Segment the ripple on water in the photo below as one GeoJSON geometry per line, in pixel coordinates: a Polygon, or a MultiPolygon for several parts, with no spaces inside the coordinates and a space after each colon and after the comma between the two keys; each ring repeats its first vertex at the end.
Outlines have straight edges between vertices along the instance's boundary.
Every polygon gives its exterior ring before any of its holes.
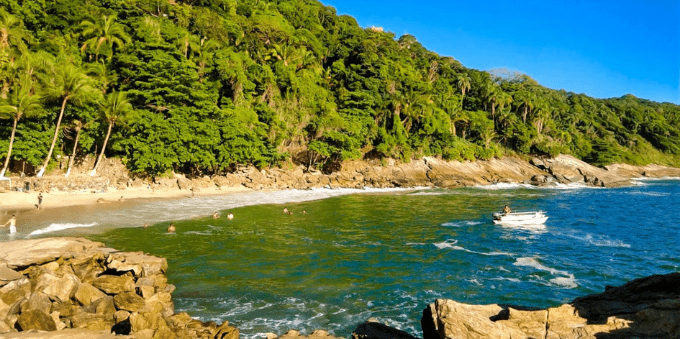
{"type": "MultiPolygon", "coordinates": [[[[615,189],[577,189],[563,190],[532,188],[433,190],[433,194],[407,194],[351,195],[315,201],[285,202],[289,210],[307,210],[307,216],[296,214],[282,218],[282,197],[289,196],[304,200],[297,192],[249,195],[257,202],[275,200],[275,204],[235,208],[236,203],[214,199],[216,205],[232,208],[239,221],[214,220],[208,217],[175,222],[180,232],[172,237],[165,234],[166,222],[144,229],[120,229],[101,235],[97,240],[119,249],[145,252],[169,258],[169,282],[178,287],[174,297],[178,308],[204,320],[228,320],[240,329],[244,338],[262,337],[267,332],[284,333],[291,328],[306,333],[319,328],[329,330],[337,336],[349,336],[356,325],[371,317],[420,336],[420,319],[424,306],[441,297],[474,304],[505,303],[542,307],[555,305],[582,295],[602,291],[605,285],[620,285],[633,278],[679,270],[680,262],[675,251],[680,240],[680,226],[674,221],[674,206],[680,205],[680,183],[648,182],[645,186],[615,189]],[[489,216],[506,203],[518,210],[544,210],[551,217],[542,230],[494,226],[489,216]],[[628,194],[634,191],[672,193],[666,196],[628,194]]],[[[207,217],[216,207],[209,207],[207,217]]]]}

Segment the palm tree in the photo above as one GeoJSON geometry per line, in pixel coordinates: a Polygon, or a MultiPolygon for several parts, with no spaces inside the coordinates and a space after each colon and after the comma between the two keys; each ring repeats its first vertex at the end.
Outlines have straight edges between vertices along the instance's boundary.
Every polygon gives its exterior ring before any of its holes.
{"type": "Polygon", "coordinates": [[[198,49],[201,42],[198,36],[194,35],[187,31],[185,31],[182,35],[176,42],[176,44],[187,60],[189,59],[189,53],[191,50],[192,54],[198,49]]]}
{"type": "Polygon", "coordinates": [[[117,121],[123,120],[127,119],[132,111],[132,106],[129,101],[128,101],[124,92],[114,92],[107,95],[105,103],[100,105],[101,111],[101,118],[108,123],[108,129],[100,154],[90,175],[92,176],[96,175],[96,171],[101,162],[113,127],[117,121]]]}
{"type": "Polygon", "coordinates": [[[470,89],[471,83],[471,78],[465,73],[460,73],[462,74],[458,74],[456,79],[458,88],[461,90],[461,94],[463,98],[465,97],[465,93],[470,89]]]}
{"type": "Polygon", "coordinates": [[[97,62],[102,47],[108,47],[108,52],[106,56],[111,59],[113,52],[113,46],[116,45],[119,49],[131,41],[130,37],[125,31],[124,26],[115,22],[116,18],[115,16],[108,16],[104,15],[101,19],[94,23],[89,21],[84,21],[79,25],[83,28],[82,32],[82,36],[89,39],[85,41],[81,48],[82,52],[89,48],[94,50],[97,62]]]}
{"type": "MultiPolygon", "coordinates": [[[[503,112],[503,110],[506,106],[509,107],[513,101],[513,97],[509,94],[504,92],[499,92],[498,94],[497,103],[498,107],[501,112],[503,112]]],[[[505,126],[507,129],[507,117],[505,117],[504,121],[506,122],[505,126]]],[[[500,115],[504,113],[499,113],[499,120],[501,120],[500,115]]]]}
{"type": "Polygon", "coordinates": [[[67,169],[67,174],[66,172],[65,177],[69,176],[74,163],[77,148],[81,131],[85,128],[86,124],[81,120],[75,120],[71,122],[72,127],[71,128],[76,132],[75,141],[74,139],[74,144],[71,157],[70,157],[67,169]]]}
{"type": "Polygon", "coordinates": [[[524,91],[520,91],[515,94],[514,101],[518,104],[518,108],[524,107],[523,111],[522,116],[523,123],[526,123],[526,119],[528,114],[530,110],[533,110],[535,97],[532,92],[524,91]]]}
{"type": "Polygon", "coordinates": [[[499,96],[499,92],[500,92],[497,87],[497,86],[492,83],[487,83],[485,88],[484,89],[486,100],[491,106],[492,119],[495,130],[495,108],[497,104],[499,96]]]}
{"type": "Polygon", "coordinates": [[[6,103],[0,106],[0,115],[8,117],[13,120],[13,128],[11,133],[8,151],[2,170],[0,172],[0,177],[3,177],[8,167],[11,156],[13,144],[18,123],[22,116],[33,116],[38,114],[41,108],[40,101],[41,99],[39,95],[33,93],[34,88],[30,79],[27,75],[18,85],[16,85],[14,90],[10,92],[6,103]]]}
{"type": "Polygon", "coordinates": [[[7,13],[4,9],[0,8],[0,82],[2,82],[2,88],[0,94],[1,98],[6,98],[11,84],[11,80],[14,76],[16,66],[14,61],[17,56],[27,53],[27,47],[23,40],[27,40],[30,36],[26,33],[21,20],[12,15],[7,13]]]}
{"type": "Polygon", "coordinates": [[[29,36],[24,29],[22,21],[14,16],[8,13],[4,9],[0,9],[0,51],[5,52],[9,52],[9,49],[13,48],[21,52],[26,52],[26,46],[24,42],[29,36]]]}
{"type": "Polygon", "coordinates": [[[62,118],[67,104],[69,100],[80,101],[86,95],[94,90],[90,86],[90,78],[85,75],[81,69],[71,64],[67,64],[56,68],[53,72],[54,76],[49,90],[51,97],[62,98],[61,110],[56,125],[54,136],[47,156],[42,167],[37,175],[39,177],[43,176],[53,152],[57,139],[62,118]]]}

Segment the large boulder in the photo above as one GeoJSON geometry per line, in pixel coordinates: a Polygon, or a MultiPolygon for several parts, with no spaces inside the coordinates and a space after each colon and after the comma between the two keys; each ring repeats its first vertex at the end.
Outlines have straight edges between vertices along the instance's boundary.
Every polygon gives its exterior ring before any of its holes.
{"type": "Polygon", "coordinates": [[[106,294],[101,291],[90,284],[84,282],[79,285],[77,290],[74,296],[77,301],[86,306],[106,296],[106,294]]]}
{"type": "Polygon", "coordinates": [[[108,294],[118,294],[127,292],[131,292],[135,290],[134,277],[127,275],[120,276],[108,275],[101,275],[93,281],[93,286],[108,294]]]}
{"type": "Polygon", "coordinates": [[[464,338],[634,338],[680,338],[680,272],[665,275],[656,275],[632,281],[620,287],[608,287],[604,293],[577,298],[572,303],[546,309],[527,309],[516,306],[482,305],[468,305],[449,300],[439,299],[425,309],[422,321],[424,339],[464,338]]]}
{"type": "Polygon", "coordinates": [[[595,186],[610,187],[616,187],[630,184],[629,177],[620,175],[606,169],[593,166],[572,156],[560,154],[556,157],[551,159],[545,159],[544,164],[548,172],[557,178],[563,178],[568,181],[564,183],[581,183],[595,186]]]}
{"type": "Polygon", "coordinates": [[[167,260],[164,258],[146,255],[140,252],[135,253],[116,253],[109,256],[107,260],[107,266],[121,272],[131,271],[135,276],[144,277],[163,273],[168,269],[167,260]]]}
{"type": "Polygon", "coordinates": [[[44,293],[40,292],[34,292],[28,299],[26,302],[21,305],[21,313],[33,310],[41,311],[46,314],[50,314],[51,310],[52,303],[48,295],[44,293]]]}
{"type": "Polygon", "coordinates": [[[0,251],[0,263],[5,262],[7,267],[14,268],[22,268],[34,265],[38,265],[53,261],[58,258],[67,255],[72,257],[88,251],[105,246],[101,243],[81,238],[44,238],[42,239],[16,240],[8,242],[4,242],[0,251]]]}
{"type": "Polygon", "coordinates": [[[361,324],[352,332],[352,339],[418,339],[407,332],[394,328],[378,322],[374,319],[370,319],[366,322],[361,324]]]}
{"type": "Polygon", "coordinates": [[[20,279],[24,276],[23,275],[14,270],[7,267],[1,266],[0,267],[0,287],[4,286],[10,282],[20,279]]]}
{"type": "Polygon", "coordinates": [[[37,278],[37,282],[34,291],[39,291],[45,294],[54,300],[62,301],[68,301],[73,297],[78,287],[79,282],[78,278],[71,274],[66,274],[60,278],[54,275],[47,273],[41,275],[37,278]]]}
{"type": "Polygon", "coordinates": [[[35,310],[31,310],[21,313],[18,318],[18,324],[23,331],[31,330],[48,331],[56,331],[57,329],[56,324],[51,316],[41,311],[35,310]]]}
{"type": "Polygon", "coordinates": [[[136,312],[140,309],[145,306],[145,300],[140,296],[135,293],[131,292],[127,292],[116,295],[113,299],[115,305],[118,310],[123,310],[131,312],[136,312]]]}

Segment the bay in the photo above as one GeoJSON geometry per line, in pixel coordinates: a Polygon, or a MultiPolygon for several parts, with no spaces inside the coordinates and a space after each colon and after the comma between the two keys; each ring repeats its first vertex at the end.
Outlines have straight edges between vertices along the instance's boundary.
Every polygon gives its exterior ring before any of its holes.
{"type": "MultiPolygon", "coordinates": [[[[496,185],[483,188],[393,190],[334,196],[324,195],[325,199],[306,201],[317,197],[314,193],[284,192],[260,193],[258,200],[250,196],[225,198],[235,219],[200,217],[173,221],[177,228],[175,235],[165,232],[170,221],[158,222],[147,229],[114,221],[126,214],[135,219],[134,225],[163,211],[163,220],[190,216],[190,212],[208,214],[208,210],[220,205],[213,200],[171,201],[156,202],[133,213],[125,207],[99,215],[96,221],[79,215],[78,223],[98,223],[93,227],[64,229],[32,236],[81,235],[123,251],[142,251],[169,259],[168,281],[178,287],[173,296],[177,308],[203,320],[230,321],[246,338],[263,337],[266,332],[285,333],[289,328],[308,333],[315,329],[325,329],[338,336],[347,337],[358,324],[372,317],[420,337],[420,317],[425,306],[440,297],[473,304],[502,303],[541,307],[555,306],[586,294],[602,292],[605,285],[618,285],[643,276],[676,272],[679,268],[680,223],[673,217],[680,203],[680,182],[673,180],[649,180],[624,189],[564,187],[548,189],[513,185],[496,185]],[[523,228],[494,225],[490,215],[507,203],[515,210],[543,210],[550,217],[543,227],[523,228]],[[285,206],[293,215],[282,213],[285,206]]],[[[67,220],[50,221],[50,225],[35,226],[39,231],[67,220]]]]}

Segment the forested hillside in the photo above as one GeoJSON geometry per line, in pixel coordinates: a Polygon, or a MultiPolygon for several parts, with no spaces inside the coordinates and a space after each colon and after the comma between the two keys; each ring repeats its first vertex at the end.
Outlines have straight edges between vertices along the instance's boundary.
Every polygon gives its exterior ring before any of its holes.
{"type": "Polygon", "coordinates": [[[333,8],[311,0],[0,0],[0,138],[0,160],[7,169],[7,158],[49,170],[58,156],[96,156],[121,157],[132,172],[151,175],[168,173],[211,174],[226,171],[241,163],[262,167],[294,162],[322,169],[345,159],[396,158],[404,161],[425,156],[437,156],[452,160],[486,159],[507,154],[555,155],[563,152],[598,165],[616,162],[680,165],[680,106],[668,103],[657,103],[629,96],[603,100],[569,92],[545,88],[525,74],[493,74],[466,68],[453,58],[428,51],[412,35],[398,36],[378,28],[362,28],[350,16],[338,16],[333,8]]]}

